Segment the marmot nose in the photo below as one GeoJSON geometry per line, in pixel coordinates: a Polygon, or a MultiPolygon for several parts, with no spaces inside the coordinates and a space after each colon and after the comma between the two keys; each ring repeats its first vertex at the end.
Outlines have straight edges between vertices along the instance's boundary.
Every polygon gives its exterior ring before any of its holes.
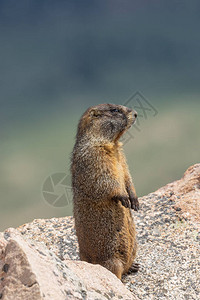
{"type": "Polygon", "coordinates": [[[137,117],[137,112],[135,111],[133,111],[133,114],[136,119],[137,117]]]}

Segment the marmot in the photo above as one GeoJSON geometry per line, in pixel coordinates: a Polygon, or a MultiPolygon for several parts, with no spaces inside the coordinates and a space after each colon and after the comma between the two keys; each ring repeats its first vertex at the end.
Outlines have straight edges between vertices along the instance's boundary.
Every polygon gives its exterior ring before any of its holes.
{"type": "Polygon", "coordinates": [[[89,108],[82,116],[79,123],[76,138],[76,142],[73,150],[71,166],[74,209],[75,227],[79,245],[80,259],[87,262],[95,264],[99,264],[105,267],[121,279],[122,275],[129,271],[135,271],[139,268],[138,264],[133,264],[136,254],[137,245],[136,240],[135,226],[132,217],[130,208],[138,210],[139,206],[136,194],[128,168],[119,138],[126,131],[131,127],[137,117],[137,113],[128,108],[121,105],[107,104],[102,104],[89,108]]]}

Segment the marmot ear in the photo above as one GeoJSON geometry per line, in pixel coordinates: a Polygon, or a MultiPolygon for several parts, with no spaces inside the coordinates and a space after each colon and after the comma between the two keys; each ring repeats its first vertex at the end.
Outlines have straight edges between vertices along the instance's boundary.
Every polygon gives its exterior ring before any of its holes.
{"type": "Polygon", "coordinates": [[[92,109],[90,113],[91,116],[98,117],[100,115],[98,110],[94,109],[92,109]]]}

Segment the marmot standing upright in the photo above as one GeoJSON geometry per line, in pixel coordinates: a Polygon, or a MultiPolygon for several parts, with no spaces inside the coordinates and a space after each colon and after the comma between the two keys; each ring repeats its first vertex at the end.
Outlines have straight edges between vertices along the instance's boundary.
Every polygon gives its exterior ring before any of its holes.
{"type": "Polygon", "coordinates": [[[80,259],[95,264],[99,264],[105,267],[112,272],[119,278],[125,273],[129,271],[137,271],[138,265],[133,263],[135,258],[137,245],[136,240],[135,226],[132,217],[130,208],[138,210],[139,206],[138,201],[132,181],[121,146],[119,139],[123,133],[129,129],[137,117],[137,113],[128,108],[121,105],[107,104],[101,104],[90,108],[84,113],[79,122],[75,145],[73,150],[71,167],[73,194],[75,226],[78,239],[80,255],[80,259]]]}

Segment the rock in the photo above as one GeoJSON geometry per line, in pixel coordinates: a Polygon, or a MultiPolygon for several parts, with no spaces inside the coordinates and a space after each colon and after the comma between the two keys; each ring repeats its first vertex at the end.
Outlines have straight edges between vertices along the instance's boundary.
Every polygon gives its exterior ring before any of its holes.
{"type": "Polygon", "coordinates": [[[122,282],[113,274],[99,265],[93,265],[79,260],[77,239],[74,228],[74,221],[72,217],[33,220],[30,224],[25,224],[16,229],[7,229],[4,233],[0,233],[0,299],[7,300],[50,300],[85,299],[89,300],[108,299],[184,299],[190,294],[192,299],[198,299],[200,294],[199,283],[199,274],[200,270],[199,259],[199,247],[200,235],[198,223],[200,219],[200,164],[196,164],[187,170],[182,179],[169,184],[153,193],[140,198],[140,212],[133,212],[136,224],[138,243],[138,251],[137,260],[141,266],[138,273],[124,276],[122,282]],[[186,218],[182,221],[182,213],[186,218]]]}
{"type": "Polygon", "coordinates": [[[162,197],[166,195],[171,198],[171,200],[175,201],[175,207],[176,211],[182,211],[184,217],[193,219],[198,222],[200,222],[200,162],[188,168],[181,179],[168,184],[161,188],[156,191],[155,194],[162,197]]]}
{"type": "Polygon", "coordinates": [[[43,299],[47,300],[86,299],[138,299],[129,292],[118,278],[106,269],[98,265],[92,265],[85,262],[77,261],[62,261],[43,244],[25,239],[19,231],[14,229],[8,229],[5,234],[0,236],[0,250],[1,256],[0,265],[1,269],[0,292],[0,298],[3,300],[38,300],[43,299]]]}

